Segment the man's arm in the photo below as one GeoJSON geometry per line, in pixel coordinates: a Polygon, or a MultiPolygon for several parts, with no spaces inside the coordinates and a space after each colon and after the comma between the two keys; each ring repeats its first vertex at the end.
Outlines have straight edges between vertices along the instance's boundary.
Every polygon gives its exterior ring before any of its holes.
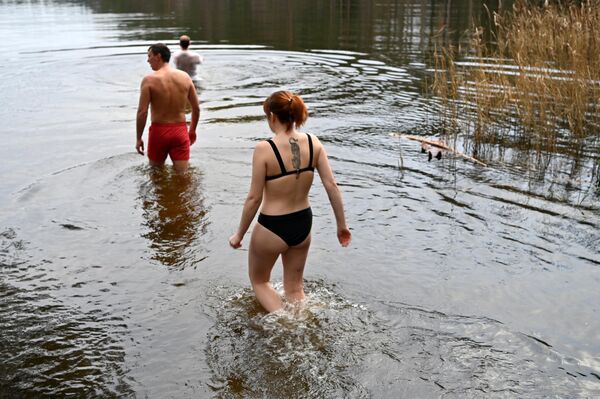
{"type": "Polygon", "coordinates": [[[147,119],[150,102],[150,86],[148,82],[148,77],[145,77],[141,82],[139,102],[137,111],[136,122],[136,149],[139,154],[144,155],[144,144],[142,139],[143,131],[144,131],[147,119]]]}
{"type": "Polygon", "coordinates": [[[199,119],[200,113],[199,99],[198,98],[195,86],[190,78],[189,80],[190,82],[188,93],[188,100],[192,108],[192,114],[190,126],[189,128],[190,144],[194,144],[196,140],[196,130],[199,119]]]}

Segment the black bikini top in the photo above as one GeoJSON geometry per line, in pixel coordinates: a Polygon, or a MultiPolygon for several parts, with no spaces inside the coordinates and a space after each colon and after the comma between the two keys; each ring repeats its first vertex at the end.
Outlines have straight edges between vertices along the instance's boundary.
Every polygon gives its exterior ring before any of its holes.
{"type": "Polygon", "coordinates": [[[265,180],[272,180],[289,175],[291,175],[307,171],[311,171],[314,172],[313,161],[313,146],[311,137],[307,132],[306,134],[308,139],[309,149],[309,166],[298,170],[286,171],[281,155],[272,139],[266,140],[270,144],[277,159],[281,170],[281,174],[272,176],[266,176],[265,180]]]}

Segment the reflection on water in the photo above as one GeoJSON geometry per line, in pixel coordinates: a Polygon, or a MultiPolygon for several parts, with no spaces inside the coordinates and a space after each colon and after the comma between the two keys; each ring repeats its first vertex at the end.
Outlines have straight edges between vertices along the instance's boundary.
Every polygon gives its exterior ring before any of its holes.
{"type": "Polygon", "coordinates": [[[281,2],[199,1],[91,1],[0,2],[8,62],[0,64],[2,88],[0,166],[0,233],[0,395],[100,397],[362,397],[385,398],[410,397],[597,397],[600,391],[598,344],[599,223],[597,198],[586,191],[585,150],[579,164],[564,163],[572,154],[559,155],[556,175],[529,173],[520,164],[518,147],[485,169],[449,156],[428,163],[416,144],[389,135],[396,132],[436,136],[440,131],[430,99],[422,95],[430,39],[443,25],[449,41],[482,10],[474,1],[385,1],[281,2]],[[339,250],[325,191],[317,184],[311,194],[314,239],[306,273],[307,305],[268,317],[260,312],[248,287],[246,251],[231,251],[226,239],[236,226],[250,179],[252,149],[256,141],[270,137],[260,104],[273,90],[285,87],[301,93],[312,112],[305,129],[325,142],[356,238],[351,248],[339,250]],[[206,60],[199,71],[204,83],[198,142],[192,149],[190,175],[176,176],[169,167],[154,171],[134,150],[135,116],[140,80],[148,71],[145,52],[150,41],[175,41],[183,29],[192,36],[206,60]]]}
{"type": "MultiPolygon", "coordinates": [[[[140,200],[143,208],[144,226],[149,230],[143,233],[143,237],[149,240],[150,247],[153,251],[152,258],[163,265],[182,268],[191,263],[190,254],[197,239],[205,233],[208,225],[207,211],[204,204],[204,192],[201,185],[202,174],[198,170],[192,167],[184,174],[175,173],[173,169],[168,167],[148,168],[149,180],[141,183],[140,188],[140,200]]],[[[197,263],[203,259],[194,259],[197,263]]]]}
{"type": "Polygon", "coordinates": [[[402,0],[334,0],[326,2],[308,2],[257,0],[243,2],[231,0],[180,0],[173,3],[166,3],[160,0],[123,2],[118,0],[88,1],[84,4],[96,13],[118,13],[125,16],[122,22],[121,40],[154,40],[158,37],[176,38],[181,31],[172,27],[183,27],[195,43],[267,44],[280,49],[340,49],[381,53],[387,57],[401,57],[413,61],[431,45],[430,36],[441,33],[446,41],[457,41],[475,20],[486,20],[490,10],[511,7],[513,1],[485,0],[446,0],[442,1],[402,0]],[[151,19],[142,16],[151,15],[151,19]]]}
{"type": "MultiPolygon", "coordinates": [[[[0,235],[0,359],[0,397],[133,397],[143,390],[140,386],[152,371],[139,375],[135,366],[144,356],[146,367],[162,354],[154,349],[155,342],[178,341],[187,324],[197,322],[197,317],[170,321],[163,333],[161,324],[169,314],[178,314],[186,307],[174,299],[181,288],[193,284],[195,276],[181,277],[187,265],[196,265],[207,256],[204,233],[208,225],[199,169],[192,167],[189,175],[176,175],[168,167],[160,170],[149,167],[142,158],[134,154],[124,154],[69,168],[42,179],[21,190],[10,217],[3,220],[8,226],[0,235]],[[186,216],[186,222],[175,220],[178,215],[186,216]],[[165,333],[166,339],[156,338],[165,333]],[[175,266],[167,268],[152,265],[175,266]]],[[[153,391],[168,392],[168,380],[156,380],[147,388],[153,391]]]]}
{"type": "Polygon", "coordinates": [[[111,314],[109,310],[101,309],[91,312],[84,311],[71,303],[56,298],[54,292],[61,284],[50,272],[53,266],[51,260],[31,261],[32,249],[11,228],[0,233],[0,398],[78,397],[131,397],[134,392],[130,386],[131,380],[123,366],[125,353],[120,338],[127,328],[122,318],[111,314]]]}
{"type": "Polygon", "coordinates": [[[511,330],[509,326],[490,318],[441,313],[402,303],[381,301],[383,312],[401,316],[402,324],[391,327],[391,331],[394,336],[394,344],[390,351],[401,364],[399,375],[407,376],[407,384],[399,390],[404,392],[404,397],[435,397],[439,396],[456,398],[473,397],[586,397],[589,392],[594,390],[598,380],[595,370],[579,366],[576,361],[554,350],[551,345],[534,337],[511,330]],[[417,374],[425,385],[416,382],[410,371],[417,374]],[[433,387],[437,393],[431,392],[433,387]]]}

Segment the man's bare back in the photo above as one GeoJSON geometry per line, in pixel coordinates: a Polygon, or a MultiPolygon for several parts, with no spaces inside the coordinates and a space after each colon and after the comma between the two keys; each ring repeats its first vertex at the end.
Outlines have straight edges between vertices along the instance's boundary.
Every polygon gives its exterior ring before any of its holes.
{"type": "Polygon", "coordinates": [[[191,80],[187,74],[181,71],[171,68],[167,63],[165,66],[144,78],[142,85],[142,91],[149,90],[151,113],[151,121],[157,123],[168,123],[185,122],[185,107],[190,96],[190,91],[196,93],[195,88],[191,80]]]}
{"type": "Polygon", "coordinates": [[[178,152],[171,151],[169,142],[159,143],[159,139],[153,141],[158,144],[153,148],[158,151],[148,151],[151,165],[163,165],[167,152],[171,158],[176,169],[183,171],[187,169],[189,154],[189,146],[196,141],[196,129],[199,118],[199,103],[195,87],[190,77],[184,72],[171,68],[169,64],[170,52],[164,44],[157,44],[150,47],[148,51],[148,61],[154,73],[143,78],[141,85],[139,102],[136,121],[136,130],[137,138],[136,149],[140,154],[144,155],[144,144],[142,137],[149,110],[151,114],[151,119],[153,126],[179,124],[185,125],[185,108],[188,102],[192,108],[192,117],[188,132],[189,138],[188,144],[181,143],[181,137],[177,138],[178,152]],[[180,148],[187,145],[187,150],[180,148]]]}

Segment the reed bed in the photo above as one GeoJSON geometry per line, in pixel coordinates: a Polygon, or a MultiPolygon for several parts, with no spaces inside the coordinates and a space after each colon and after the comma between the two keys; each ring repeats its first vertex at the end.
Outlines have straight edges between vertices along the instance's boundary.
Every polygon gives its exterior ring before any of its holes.
{"type": "MultiPolygon", "coordinates": [[[[563,152],[579,153],[587,147],[596,148],[600,141],[600,1],[560,2],[540,6],[527,1],[517,1],[511,12],[490,13],[490,27],[475,26],[469,33],[467,46],[436,46],[434,53],[435,73],[432,88],[441,105],[441,115],[446,131],[455,141],[458,135],[464,138],[473,155],[482,157],[483,145],[489,143],[524,149],[538,154],[563,152]]],[[[599,153],[591,150],[591,156],[599,153]]]]}

